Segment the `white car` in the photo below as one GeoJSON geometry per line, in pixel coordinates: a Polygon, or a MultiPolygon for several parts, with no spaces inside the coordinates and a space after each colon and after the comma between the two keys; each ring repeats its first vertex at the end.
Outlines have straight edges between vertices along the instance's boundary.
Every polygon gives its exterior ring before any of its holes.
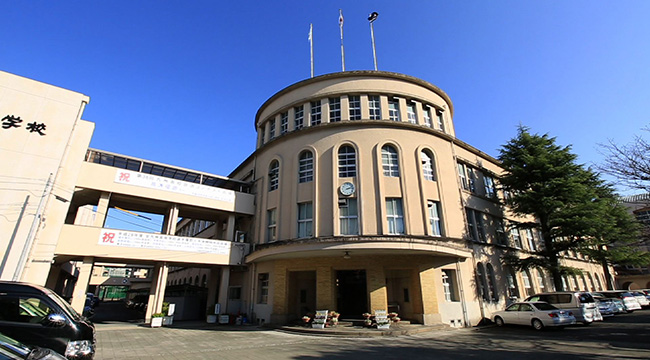
{"type": "Polygon", "coordinates": [[[650,306],[650,302],[647,298],[645,294],[639,291],[629,291],[631,295],[635,297],[635,298],[639,303],[641,307],[646,307],[650,306]]]}
{"type": "Polygon", "coordinates": [[[502,326],[506,324],[533,326],[537,330],[541,330],[545,327],[561,327],[574,324],[576,323],[576,319],[571,311],[562,310],[545,302],[517,302],[507,307],[505,310],[494,313],[493,316],[494,321],[498,326],[502,326]]]}

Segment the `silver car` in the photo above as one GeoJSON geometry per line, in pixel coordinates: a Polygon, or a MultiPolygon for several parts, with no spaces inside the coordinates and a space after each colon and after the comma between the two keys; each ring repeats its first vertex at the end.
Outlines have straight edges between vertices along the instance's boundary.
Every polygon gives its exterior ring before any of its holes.
{"type": "Polygon", "coordinates": [[[635,297],[641,307],[646,307],[650,306],[650,301],[649,301],[644,293],[634,290],[636,291],[629,291],[630,294],[635,297]]]}
{"type": "MultiPolygon", "coordinates": [[[[619,311],[616,304],[614,303],[614,299],[598,296],[593,296],[596,301],[598,308],[600,312],[603,317],[612,316],[619,311]]],[[[623,307],[621,303],[621,312],[623,307]]]]}
{"type": "Polygon", "coordinates": [[[521,325],[531,326],[537,330],[541,330],[545,327],[561,327],[574,324],[576,323],[576,319],[571,311],[562,310],[545,302],[517,302],[507,307],[505,310],[494,313],[493,316],[494,321],[498,326],[502,326],[506,324],[521,325]]]}

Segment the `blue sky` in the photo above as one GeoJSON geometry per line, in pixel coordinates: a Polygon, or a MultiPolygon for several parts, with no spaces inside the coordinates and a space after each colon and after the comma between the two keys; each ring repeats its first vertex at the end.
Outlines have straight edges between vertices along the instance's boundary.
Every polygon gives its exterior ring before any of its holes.
{"type": "Polygon", "coordinates": [[[344,10],[346,70],[371,70],[373,66],[368,14],[375,10],[380,14],[374,26],[379,70],[403,73],[427,80],[447,92],[456,107],[454,120],[457,137],[495,157],[499,147],[515,135],[518,124],[529,126],[532,131],[556,136],[560,145],[571,145],[583,164],[603,161],[597,145],[610,139],[624,144],[649,123],[650,96],[650,1],[318,1],[60,1],[0,1],[4,22],[0,36],[3,52],[0,66],[2,70],[86,94],[92,98],[82,118],[97,124],[90,147],[226,176],[255,149],[254,115],[261,104],[277,91],[310,76],[308,32],[310,22],[314,27],[315,74],[320,75],[341,70],[338,10],[344,10]]]}

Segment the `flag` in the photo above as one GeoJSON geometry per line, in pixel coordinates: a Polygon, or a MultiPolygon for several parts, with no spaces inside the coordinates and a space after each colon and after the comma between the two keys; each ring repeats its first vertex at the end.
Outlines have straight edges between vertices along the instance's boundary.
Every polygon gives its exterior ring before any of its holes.
{"type": "Polygon", "coordinates": [[[340,8],[339,12],[340,12],[339,18],[338,22],[339,20],[339,25],[341,30],[341,34],[342,34],[343,28],[344,19],[342,14],[342,10],[340,8]]]}
{"type": "Polygon", "coordinates": [[[376,12],[372,12],[369,16],[368,18],[369,22],[373,22],[377,19],[378,15],[378,13],[376,12]]]}
{"type": "Polygon", "coordinates": [[[310,24],[310,29],[308,35],[308,41],[312,41],[313,28],[313,24],[310,24]]]}

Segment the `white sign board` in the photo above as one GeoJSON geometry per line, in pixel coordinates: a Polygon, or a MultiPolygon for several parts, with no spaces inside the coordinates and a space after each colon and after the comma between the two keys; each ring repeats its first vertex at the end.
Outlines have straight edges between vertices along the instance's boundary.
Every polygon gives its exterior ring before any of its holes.
{"type": "Polygon", "coordinates": [[[119,169],[116,173],[114,181],[116,183],[124,184],[177,193],[211,199],[230,203],[234,203],[235,199],[235,192],[232,190],[198,184],[190,182],[149,174],[142,173],[123,169],[119,169]]]}
{"type": "Polygon", "coordinates": [[[198,238],[184,237],[150,233],[146,233],[107,229],[102,229],[98,241],[98,245],[149,249],[190,252],[199,253],[205,253],[221,255],[229,255],[232,243],[228,241],[198,238]]]}

